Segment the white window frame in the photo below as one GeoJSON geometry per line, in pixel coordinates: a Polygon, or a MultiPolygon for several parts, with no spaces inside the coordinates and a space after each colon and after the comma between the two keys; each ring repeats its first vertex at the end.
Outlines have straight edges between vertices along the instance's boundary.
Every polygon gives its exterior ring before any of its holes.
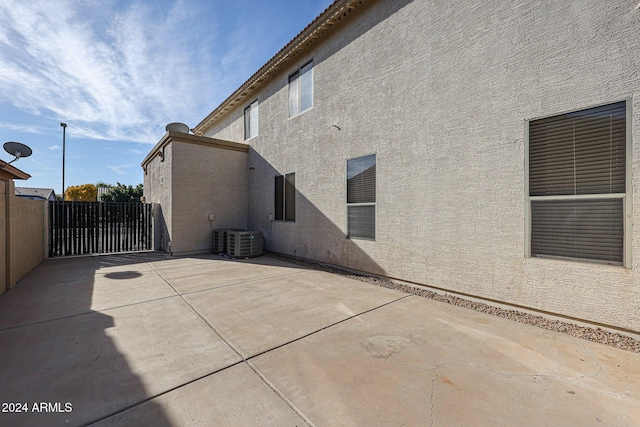
{"type": "Polygon", "coordinates": [[[289,90],[288,99],[289,119],[312,109],[314,105],[314,64],[312,58],[297,69],[288,76],[288,86],[289,90]],[[302,111],[302,97],[303,93],[302,89],[303,71],[305,71],[304,74],[309,73],[310,85],[309,89],[311,98],[311,102],[309,106],[302,111]],[[309,66],[311,66],[307,71],[303,70],[309,66]]]}
{"type": "Polygon", "coordinates": [[[244,140],[247,140],[253,138],[258,135],[258,118],[259,108],[258,100],[256,100],[244,109],[244,140]]]}
{"type": "Polygon", "coordinates": [[[372,153],[362,156],[346,159],[345,166],[345,204],[346,206],[345,211],[346,215],[345,222],[346,237],[349,239],[376,241],[378,235],[377,230],[378,221],[377,216],[378,184],[378,153],[372,153]],[[369,157],[375,156],[376,175],[375,173],[375,202],[355,203],[348,203],[348,176],[349,162],[369,157]],[[356,207],[359,206],[373,206],[374,210],[374,238],[355,236],[349,235],[349,218],[348,213],[349,207],[356,207]]]}
{"type": "MultiPolygon", "coordinates": [[[[623,259],[622,268],[632,268],[632,258],[633,202],[632,197],[633,191],[632,182],[633,160],[632,125],[633,121],[632,110],[632,100],[627,98],[608,102],[599,103],[591,106],[529,119],[524,121],[524,129],[525,181],[525,258],[533,258],[531,250],[532,228],[532,215],[531,211],[532,201],[555,200],[567,200],[617,198],[623,199],[623,259]],[[625,193],[607,194],[551,196],[530,196],[529,179],[529,126],[532,121],[580,111],[622,101],[626,101],[626,132],[625,193]]],[[[575,261],[599,265],[612,263],[596,260],[556,257],[538,257],[537,259],[550,259],[575,261]]],[[[611,264],[615,266],[621,266],[618,264],[611,264]]]]}

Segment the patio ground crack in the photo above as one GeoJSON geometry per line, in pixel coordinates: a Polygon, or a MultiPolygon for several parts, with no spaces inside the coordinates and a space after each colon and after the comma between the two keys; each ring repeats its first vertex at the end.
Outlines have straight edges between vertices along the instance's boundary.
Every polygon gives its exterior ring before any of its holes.
{"type": "Polygon", "coordinates": [[[429,427],[431,427],[434,425],[434,421],[433,417],[435,408],[435,405],[433,401],[435,393],[436,383],[439,379],[439,377],[437,371],[440,367],[445,365],[437,365],[436,367],[431,370],[434,372],[435,378],[432,380],[431,385],[430,402],[429,427]]]}

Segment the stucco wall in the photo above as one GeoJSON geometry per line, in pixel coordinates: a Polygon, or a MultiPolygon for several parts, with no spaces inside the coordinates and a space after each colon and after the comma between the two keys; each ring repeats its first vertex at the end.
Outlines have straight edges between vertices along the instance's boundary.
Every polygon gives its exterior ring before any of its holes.
{"type": "Polygon", "coordinates": [[[7,279],[6,250],[6,199],[6,195],[8,184],[8,182],[0,180],[0,295],[6,290],[7,279]]]}
{"type": "Polygon", "coordinates": [[[212,230],[224,228],[247,229],[247,187],[248,173],[246,144],[229,144],[224,141],[216,141],[191,135],[178,135],[174,138],[170,137],[164,145],[164,163],[159,155],[151,157],[146,164],[144,183],[145,201],[160,204],[160,217],[156,224],[161,230],[163,244],[156,248],[176,254],[185,254],[210,252],[212,248],[212,230]],[[214,220],[209,219],[210,214],[214,214],[214,220]]]}
{"type": "Polygon", "coordinates": [[[44,252],[44,206],[46,202],[22,198],[18,197],[14,197],[14,203],[11,210],[11,234],[10,238],[11,258],[11,287],[25,275],[39,264],[43,260],[44,252]]]}
{"type": "Polygon", "coordinates": [[[15,197],[13,183],[9,181],[0,181],[0,294],[8,288],[12,288],[25,275],[39,264],[44,259],[44,245],[45,209],[44,202],[36,200],[15,197]]]}
{"type": "Polygon", "coordinates": [[[173,200],[172,215],[174,243],[172,250],[174,254],[187,253],[210,252],[212,248],[212,229],[233,228],[247,229],[247,153],[233,150],[181,142],[173,142],[173,200]],[[214,214],[214,219],[210,222],[208,214],[214,214]]]}
{"type": "Polygon", "coordinates": [[[145,202],[159,204],[159,208],[154,211],[154,245],[154,250],[170,251],[170,247],[172,232],[172,225],[170,221],[172,209],[172,176],[171,172],[172,162],[172,147],[170,143],[163,149],[164,155],[164,162],[161,156],[154,156],[147,165],[144,173],[143,184],[143,189],[145,202]]]}
{"type": "MultiPolygon", "coordinates": [[[[259,98],[259,136],[250,140],[249,164],[257,166],[249,175],[249,227],[266,231],[268,249],[390,276],[445,289],[619,327],[640,331],[639,226],[633,228],[631,268],[525,257],[525,132],[526,120],[626,99],[632,103],[633,165],[639,165],[640,75],[640,12],[635,10],[636,2],[616,1],[427,2],[402,0],[385,0],[353,13],[347,26],[303,56],[246,102],[259,98]],[[346,159],[377,153],[377,214],[376,241],[346,239],[345,175],[346,159]],[[287,75],[312,57],[314,61],[314,109],[288,119],[287,75]],[[268,222],[268,214],[273,212],[273,175],[296,172],[296,223],[268,222]]],[[[231,140],[242,141],[242,105],[205,134],[231,140]]],[[[639,177],[633,170],[633,208],[626,225],[640,224],[639,177]]]]}

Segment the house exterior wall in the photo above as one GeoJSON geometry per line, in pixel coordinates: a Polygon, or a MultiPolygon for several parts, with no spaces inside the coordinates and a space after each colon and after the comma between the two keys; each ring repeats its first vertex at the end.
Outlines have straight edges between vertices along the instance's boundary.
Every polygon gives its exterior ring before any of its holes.
{"type": "Polygon", "coordinates": [[[172,144],[167,144],[164,149],[164,162],[160,156],[154,156],[146,166],[143,181],[143,191],[146,202],[159,204],[159,208],[154,210],[154,250],[170,251],[170,247],[172,232],[172,224],[170,220],[172,217],[172,198],[173,194],[172,190],[172,144]]]}
{"type": "Polygon", "coordinates": [[[234,228],[247,229],[247,152],[181,142],[173,142],[173,175],[172,188],[173,200],[172,215],[174,242],[172,250],[174,254],[212,252],[212,229],[234,228]],[[214,219],[210,222],[208,214],[214,214],[214,219]]]}
{"type": "Polygon", "coordinates": [[[209,252],[212,250],[212,230],[226,228],[247,229],[247,211],[248,177],[247,154],[248,146],[184,134],[167,134],[145,160],[144,191],[145,201],[158,204],[156,223],[156,249],[180,255],[209,252]],[[209,219],[210,214],[214,214],[214,220],[209,219]],[[164,151],[164,162],[161,155],[164,151]]]}
{"type": "Polygon", "coordinates": [[[383,0],[355,11],[342,28],[293,62],[275,78],[204,132],[208,136],[242,142],[243,107],[259,99],[259,135],[250,140],[249,164],[256,167],[249,172],[248,228],[264,230],[269,250],[397,278],[452,291],[640,332],[640,278],[636,272],[640,265],[640,183],[636,169],[640,163],[640,107],[638,99],[640,92],[640,12],[635,10],[636,2],[614,1],[429,2],[402,0],[383,0]],[[632,226],[632,264],[624,267],[526,257],[525,131],[527,120],[626,99],[632,104],[633,212],[627,212],[627,227],[632,226]],[[346,239],[346,160],[370,154],[377,154],[376,240],[346,239]],[[290,119],[288,115],[288,75],[311,58],[314,62],[314,108],[290,119]],[[272,222],[268,219],[274,208],[274,175],[296,172],[296,222],[272,222]]]}

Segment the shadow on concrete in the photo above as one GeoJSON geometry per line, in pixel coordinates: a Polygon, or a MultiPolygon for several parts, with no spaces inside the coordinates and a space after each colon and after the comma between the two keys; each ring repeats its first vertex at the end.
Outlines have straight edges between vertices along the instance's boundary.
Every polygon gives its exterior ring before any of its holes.
{"type": "MultiPolygon", "coordinates": [[[[21,426],[84,425],[104,418],[151,398],[150,392],[119,348],[136,325],[135,313],[130,307],[96,312],[92,307],[93,289],[98,280],[103,288],[113,279],[128,279],[143,275],[131,268],[142,260],[134,255],[121,255],[47,260],[21,280],[14,289],[0,296],[0,378],[2,401],[16,403],[9,412],[0,412],[0,426],[21,426]]],[[[160,416],[157,426],[172,426],[168,419],[160,416]]]]}
{"type": "Polygon", "coordinates": [[[136,271],[125,271],[123,272],[108,273],[103,276],[110,279],[123,280],[136,278],[142,276],[142,274],[136,271]]]}

